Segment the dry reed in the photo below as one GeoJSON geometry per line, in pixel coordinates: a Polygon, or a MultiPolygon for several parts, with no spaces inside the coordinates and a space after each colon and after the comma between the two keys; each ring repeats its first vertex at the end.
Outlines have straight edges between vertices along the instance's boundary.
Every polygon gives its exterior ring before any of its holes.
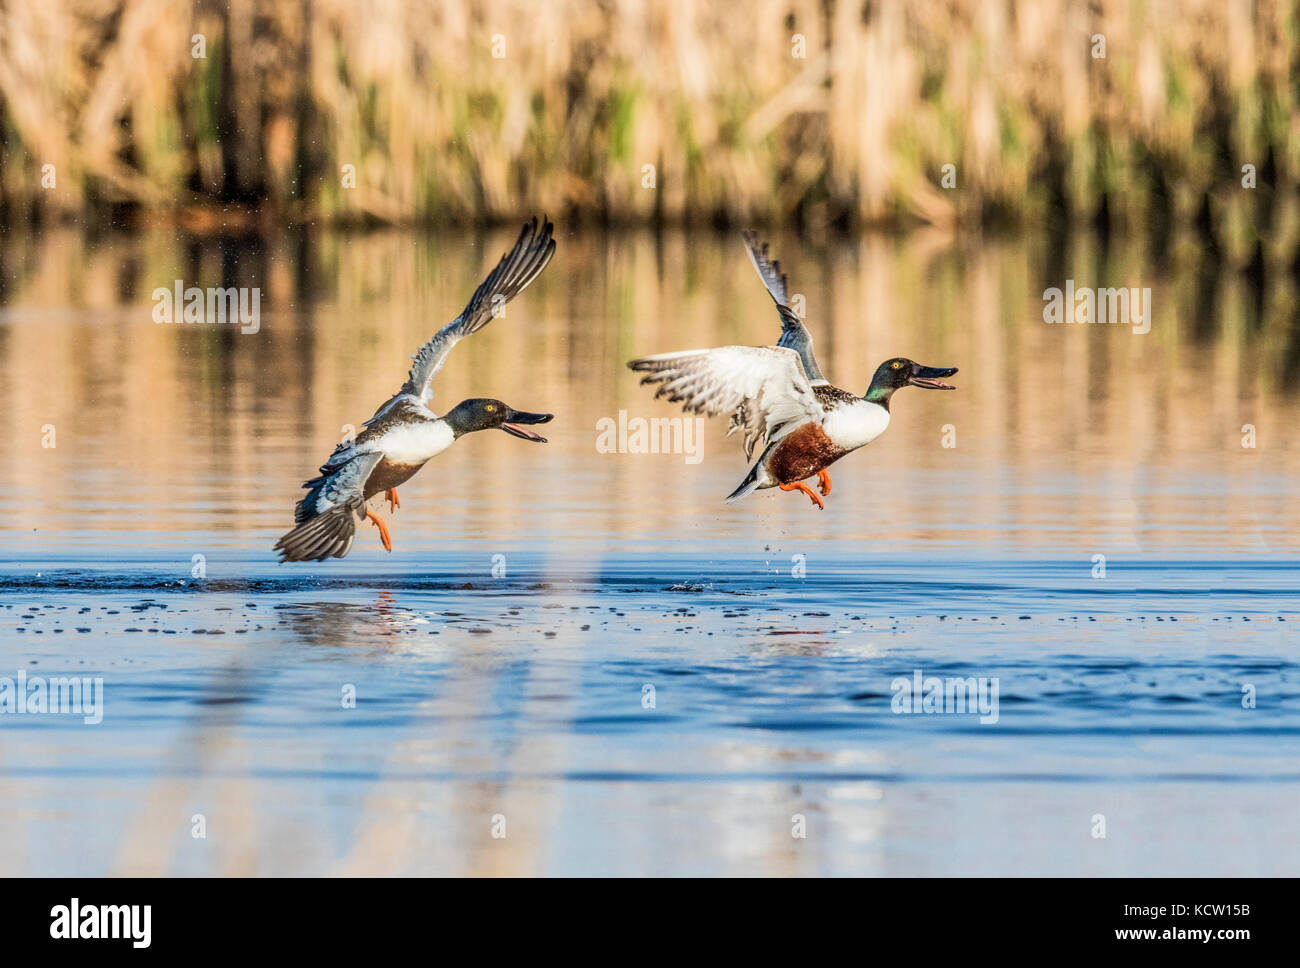
{"type": "Polygon", "coordinates": [[[1236,250],[1247,251],[1265,226],[1281,242],[1294,238],[1296,88],[1288,75],[1296,50],[1297,8],[1275,0],[1017,0],[996,3],[977,0],[758,0],[745,6],[704,0],[606,0],[410,2],[399,0],[195,0],[4,0],[0,9],[0,216],[9,222],[38,214],[182,216],[197,227],[240,227],[256,220],[499,221],[539,209],[607,221],[769,221],[807,226],[960,222],[1076,216],[1117,224],[1210,222],[1236,250]],[[1259,189],[1242,189],[1244,164],[1258,169],[1259,189]],[[44,165],[54,165],[55,188],[40,187],[44,165]],[[940,184],[946,164],[954,165],[956,188],[940,184]],[[1094,58],[1095,34],[1105,37],[1106,57],[1094,58]],[[202,34],[206,57],[193,57],[193,37],[202,34]],[[344,165],[355,166],[355,187],[344,187],[344,165]]]}

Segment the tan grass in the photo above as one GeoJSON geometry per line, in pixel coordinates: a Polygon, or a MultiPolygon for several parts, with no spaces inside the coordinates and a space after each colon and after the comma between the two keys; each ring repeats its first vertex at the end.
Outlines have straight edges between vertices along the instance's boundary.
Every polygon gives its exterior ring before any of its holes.
{"type": "Polygon", "coordinates": [[[77,213],[118,202],[161,213],[203,204],[263,208],[278,218],[403,221],[497,220],[541,209],[615,221],[770,220],[809,225],[1036,217],[1063,211],[1138,224],[1155,210],[1187,223],[1206,205],[1233,233],[1230,245],[1249,246],[1258,205],[1280,206],[1281,227],[1290,229],[1297,111],[1287,67],[1295,57],[1296,10],[1278,0],[1050,0],[901,2],[642,0],[407,2],[403,0],[198,0],[6,0],[0,7],[0,200],[11,219],[35,211],[77,213]],[[1261,189],[1249,194],[1239,183],[1246,162],[1261,168],[1261,189]],[[57,189],[39,188],[44,164],[56,165],[57,189]],[[957,189],[939,185],[944,164],[956,165],[957,189]],[[357,188],[341,187],[341,166],[356,166],[357,188]],[[207,59],[191,57],[191,36],[206,37],[207,59]],[[1106,36],[1107,58],[1090,56],[1094,34],[1106,36]],[[495,36],[504,37],[505,57],[492,56],[495,36]],[[642,187],[647,164],[655,166],[653,188],[642,187]]]}

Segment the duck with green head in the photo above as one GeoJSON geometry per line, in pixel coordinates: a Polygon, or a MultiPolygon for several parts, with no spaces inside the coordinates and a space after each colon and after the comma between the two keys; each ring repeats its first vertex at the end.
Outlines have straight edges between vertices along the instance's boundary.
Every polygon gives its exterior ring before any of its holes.
{"type": "Polygon", "coordinates": [[[827,468],[841,457],[871,442],[888,427],[892,394],[906,386],[945,390],[956,389],[942,379],[958,372],[956,367],[928,367],[903,357],[887,360],[878,367],[866,392],[861,397],[831,385],[824,377],[813,354],[812,337],[800,318],[789,307],[787,280],[778,263],[768,259],[768,247],[752,233],[744,233],[749,256],[774,301],[784,327],[778,344],[764,347],[734,346],[662,354],[630,361],[629,368],[645,374],[642,383],[658,384],[656,395],[680,403],[689,412],[713,415],[732,414],[728,435],[743,430],[746,457],[751,459],[760,438],[765,446],[741,483],[725,500],[733,502],[756,490],[774,487],[805,492],[820,509],[832,486],[827,468]],[[821,497],[804,481],[817,476],[821,497]]]}
{"type": "Polygon", "coordinates": [[[376,525],[385,550],[393,550],[387,525],[366,503],[377,494],[386,494],[391,511],[401,506],[395,489],[464,435],[493,428],[530,442],[543,443],[547,440],[526,427],[551,421],[552,414],[517,411],[498,399],[468,398],[440,417],[432,411],[433,381],[455,344],[501,314],[501,308],[540,275],[555,253],[551,221],[533,219],[524,227],[516,243],[481,284],[459,316],[439,331],[416,352],[406,383],[374,413],[359,436],[339,444],[316,476],[303,484],[309,493],[295,505],[295,526],[274,545],[282,561],[321,561],[330,557],[344,557],[352,548],[357,522],[368,519],[376,525]]]}

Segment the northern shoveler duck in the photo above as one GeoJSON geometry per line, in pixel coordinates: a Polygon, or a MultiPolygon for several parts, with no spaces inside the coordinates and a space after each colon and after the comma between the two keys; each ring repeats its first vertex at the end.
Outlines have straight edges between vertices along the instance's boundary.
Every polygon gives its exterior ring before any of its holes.
{"type": "Polygon", "coordinates": [[[743,481],[725,500],[730,504],[755,490],[774,487],[806,493],[820,510],[832,486],[827,468],[843,456],[871,442],[887,428],[890,420],[890,398],[904,385],[947,390],[956,389],[940,379],[957,373],[956,367],[928,367],[900,357],[887,360],[878,367],[865,394],[860,396],[831,385],[824,377],[814,357],[812,336],[789,305],[786,277],[753,232],[743,233],[749,256],[776,305],[784,329],[775,346],[733,346],[660,354],[630,361],[631,370],[646,373],[642,384],[661,384],[655,394],[683,404],[685,411],[713,416],[732,414],[728,436],[742,429],[746,457],[752,459],[756,442],[762,437],[765,447],[743,481]],[[821,498],[803,481],[817,476],[821,498]]]}
{"type": "Polygon", "coordinates": [[[316,478],[303,483],[310,493],[295,506],[295,527],[274,545],[284,561],[317,561],[346,555],[352,546],[357,521],[368,518],[376,524],[385,550],[392,551],[391,537],[383,520],[365,507],[368,498],[385,491],[392,512],[401,506],[395,489],[465,433],[497,428],[527,441],[546,443],[546,439],[523,427],[551,421],[553,414],[520,412],[495,399],[466,399],[440,418],[427,407],[433,398],[432,382],[453,346],[488,323],[510,299],[522,292],[545,268],[555,252],[552,224],[544,217],[539,230],[536,217],[525,225],[516,243],[474,293],[462,313],[418,350],[405,385],[375,412],[356,439],[339,444],[316,478]]]}

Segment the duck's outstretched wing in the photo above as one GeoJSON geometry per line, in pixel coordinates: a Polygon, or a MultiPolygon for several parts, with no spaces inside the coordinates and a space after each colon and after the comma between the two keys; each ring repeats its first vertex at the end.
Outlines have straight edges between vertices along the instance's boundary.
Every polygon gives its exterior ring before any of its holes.
{"type": "Polygon", "coordinates": [[[743,407],[746,416],[746,449],[748,455],[759,436],[769,441],[777,439],[810,420],[821,421],[824,414],[806,375],[798,353],[790,349],[776,346],[764,347],[729,346],[720,348],[663,354],[630,361],[631,370],[645,373],[642,384],[659,383],[655,397],[667,396],[672,402],[681,402],[686,411],[714,416],[733,412],[743,407]]]}
{"type": "Polygon", "coordinates": [[[544,216],[540,223],[535,216],[524,226],[516,243],[477,289],[460,315],[426,342],[414,356],[408,379],[399,392],[376,411],[375,418],[386,411],[396,399],[405,396],[414,398],[425,405],[433,398],[432,381],[443,365],[448,354],[457,342],[480,329],[501,312],[506,303],[520,293],[545,269],[555,251],[552,223],[544,216]]]}
{"type": "Polygon", "coordinates": [[[794,350],[799,356],[810,384],[815,385],[827,383],[815,359],[812,337],[802,321],[789,306],[787,276],[781,272],[780,262],[768,259],[769,247],[766,243],[761,243],[757,234],[752,231],[746,231],[742,233],[750,258],[776,306],[782,321],[783,331],[777,345],[794,350]]]}
{"type": "Polygon", "coordinates": [[[344,557],[351,548],[357,520],[365,506],[364,491],[366,481],[383,456],[381,452],[358,448],[355,444],[341,444],[320,469],[320,476],[303,483],[310,493],[295,505],[295,528],[280,538],[274,549],[281,554],[281,561],[320,561],[330,557],[344,557]]]}

